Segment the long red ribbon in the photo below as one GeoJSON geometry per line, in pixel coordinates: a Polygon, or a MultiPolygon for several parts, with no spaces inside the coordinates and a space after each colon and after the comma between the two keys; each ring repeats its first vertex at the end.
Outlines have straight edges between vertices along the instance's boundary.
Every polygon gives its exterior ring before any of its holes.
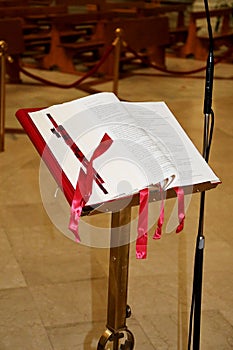
{"type": "Polygon", "coordinates": [[[185,213],[184,196],[184,192],[183,188],[179,187],[175,187],[174,189],[177,195],[178,203],[178,213],[179,225],[177,226],[176,233],[178,233],[182,231],[184,227],[185,213]]]}
{"type": "Polygon", "coordinates": [[[164,201],[163,190],[160,184],[161,203],[160,212],[160,214],[157,223],[157,227],[154,234],[153,239],[160,239],[162,234],[162,228],[164,221],[164,201]]]}
{"type": "Polygon", "coordinates": [[[140,195],[139,213],[138,224],[138,234],[136,244],[136,258],[139,259],[146,259],[147,254],[148,226],[148,212],[149,194],[149,190],[150,189],[146,188],[142,190],[141,190],[139,195],[140,195]]]}
{"type": "MultiPolygon", "coordinates": [[[[149,192],[148,188],[146,188],[142,190],[141,189],[140,194],[139,214],[138,223],[138,234],[136,244],[136,259],[145,259],[147,255],[148,228],[148,212],[149,196],[149,192]]],[[[183,188],[179,187],[175,187],[174,189],[177,195],[178,203],[178,215],[179,223],[175,232],[178,233],[182,231],[184,226],[185,213],[184,202],[184,192],[183,188]]],[[[160,185],[161,201],[160,214],[157,223],[157,227],[154,234],[153,239],[160,239],[162,234],[162,228],[164,221],[164,201],[163,190],[160,185]]]]}
{"type": "MultiPolygon", "coordinates": [[[[182,231],[184,227],[185,214],[184,197],[184,192],[183,188],[179,187],[175,187],[174,189],[176,193],[178,201],[178,215],[179,223],[176,229],[176,233],[178,233],[182,231]]],[[[160,214],[158,219],[157,226],[153,239],[160,239],[162,234],[162,228],[164,221],[164,201],[162,188],[160,186],[161,198],[161,203],[160,214]]]]}
{"type": "Polygon", "coordinates": [[[71,212],[70,216],[69,229],[74,233],[76,241],[80,243],[80,239],[78,231],[78,226],[79,222],[82,212],[83,207],[85,206],[89,199],[92,193],[93,181],[95,172],[93,166],[93,161],[98,157],[104,153],[111,145],[113,141],[109,136],[105,133],[100,143],[94,151],[91,158],[86,167],[86,174],[81,167],[78,179],[71,206],[71,212]]]}

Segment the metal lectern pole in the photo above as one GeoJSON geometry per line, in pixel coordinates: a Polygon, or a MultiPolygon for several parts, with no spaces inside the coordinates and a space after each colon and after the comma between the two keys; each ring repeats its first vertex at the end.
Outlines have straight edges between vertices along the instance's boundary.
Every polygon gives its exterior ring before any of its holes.
{"type": "Polygon", "coordinates": [[[98,344],[97,350],[105,350],[107,345],[110,342],[113,350],[132,350],[134,346],[134,338],[132,333],[127,329],[126,322],[126,318],[130,317],[131,311],[127,303],[128,276],[129,262],[130,238],[131,207],[128,206],[117,212],[112,212],[111,231],[111,242],[109,264],[108,301],[106,330],[101,337],[98,344]]]}

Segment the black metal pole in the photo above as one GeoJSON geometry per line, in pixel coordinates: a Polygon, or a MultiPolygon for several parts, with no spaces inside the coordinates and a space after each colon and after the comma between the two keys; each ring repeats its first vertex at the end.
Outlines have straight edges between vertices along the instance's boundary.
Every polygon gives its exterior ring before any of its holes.
{"type": "MultiPolygon", "coordinates": [[[[190,319],[188,343],[188,350],[191,350],[191,341],[193,345],[193,350],[200,350],[201,319],[202,299],[203,269],[204,252],[205,242],[205,238],[203,233],[204,229],[205,196],[205,191],[201,193],[200,203],[199,222],[196,244],[194,263],[193,286],[191,307],[190,314],[190,319]]],[[[207,59],[205,85],[204,111],[204,124],[203,147],[203,156],[207,163],[208,163],[213,132],[214,124],[214,114],[212,110],[212,96],[214,73],[213,38],[208,5],[208,0],[204,0],[206,13],[207,23],[209,35],[209,54],[207,59]]]]}

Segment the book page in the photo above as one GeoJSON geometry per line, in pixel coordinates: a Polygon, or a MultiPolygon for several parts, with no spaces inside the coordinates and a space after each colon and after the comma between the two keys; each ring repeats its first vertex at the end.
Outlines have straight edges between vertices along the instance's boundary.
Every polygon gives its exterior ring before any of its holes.
{"type": "Polygon", "coordinates": [[[182,128],[170,110],[164,102],[153,102],[131,103],[123,102],[125,107],[134,118],[137,124],[142,126],[146,132],[152,136],[156,143],[158,141],[163,144],[165,153],[169,154],[171,160],[177,171],[177,175],[173,183],[168,187],[192,185],[205,182],[218,182],[220,181],[206,162],[182,128]]]}
{"type": "Polygon", "coordinates": [[[122,102],[112,93],[99,93],[82,98],[50,107],[40,111],[30,113],[31,118],[49,148],[52,152],[74,188],[76,188],[79,172],[81,168],[85,171],[89,160],[106,132],[114,142],[107,151],[94,161],[94,169],[97,175],[101,177],[105,191],[94,180],[93,192],[88,204],[98,204],[122,196],[126,196],[136,193],[143,188],[160,183],[167,189],[176,186],[184,186],[219,180],[197,150],[164,102],[144,102],[140,103],[122,102]],[[74,145],[86,157],[80,161],[69,144],[74,145]],[[62,127],[62,133],[57,131],[58,127],[62,127]]]}
{"type": "Polygon", "coordinates": [[[85,164],[79,161],[72,150],[67,144],[59,133],[56,132],[56,126],[62,126],[65,131],[66,136],[78,147],[88,161],[105,133],[111,137],[114,142],[106,152],[94,161],[94,166],[95,170],[101,177],[107,193],[105,193],[94,183],[92,195],[88,203],[90,205],[100,203],[121,196],[126,196],[137,192],[141,189],[173,178],[175,169],[169,158],[162,151],[161,145],[153,140],[143,128],[135,124],[135,121],[114,94],[110,93],[101,93],[82,98],[77,100],[50,107],[38,112],[30,113],[30,116],[49,148],[52,152],[75,189],[78,177],[81,166],[85,170],[85,164]]]}

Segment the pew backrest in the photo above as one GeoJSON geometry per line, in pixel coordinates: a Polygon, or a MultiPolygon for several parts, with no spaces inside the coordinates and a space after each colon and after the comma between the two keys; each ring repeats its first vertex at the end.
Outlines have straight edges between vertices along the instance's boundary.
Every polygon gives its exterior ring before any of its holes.
{"type": "Polygon", "coordinates": [[[2,19],[0,22],[0,40],[4,40],[7,44],[7,53],[10,55],[19,55],[23,53],[24,51],[24,43],[22,29],[21,19],[17,18],[11,18],[9,19],[2,19]]]}

